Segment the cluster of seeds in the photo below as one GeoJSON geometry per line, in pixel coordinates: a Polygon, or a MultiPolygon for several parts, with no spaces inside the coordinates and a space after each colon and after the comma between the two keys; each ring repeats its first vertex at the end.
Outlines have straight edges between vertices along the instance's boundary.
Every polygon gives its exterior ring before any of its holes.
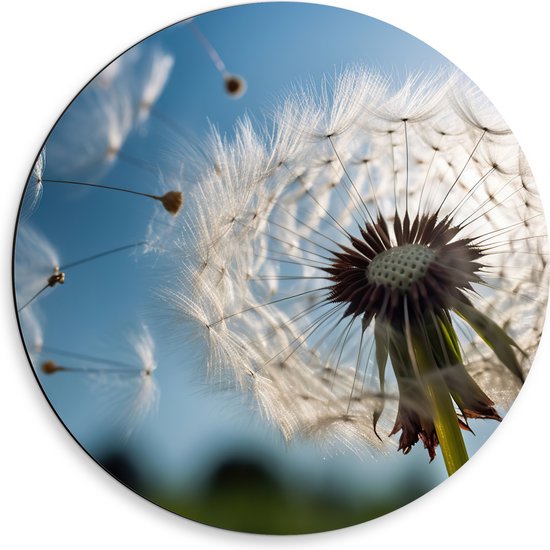
{"type": "Polygon", "coordinates": [[[435,257],[435,252],[425,245],[413,244],[407,244],[390,249],[379,254],[373,259],[367,269],[367,279],[377,284],[393,289],[408,290],[411,285],[420,280],[426,275],[429,266],[435,257]]]}

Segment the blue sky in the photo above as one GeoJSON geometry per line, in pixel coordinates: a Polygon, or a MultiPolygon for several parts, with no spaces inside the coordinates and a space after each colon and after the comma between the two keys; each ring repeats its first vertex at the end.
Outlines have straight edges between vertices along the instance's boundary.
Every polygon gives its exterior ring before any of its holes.
{"type": "MultiPolygon", "coordinates": [[[[190,171],[183,152],[185,141],[200,142],[211,122],[227,133],[240,116],[247,114],[258,118],[294,84],[312,79],[316,81],[350,63],[360,63],[401,77],[412,71],[432,71],[449,63],[430,47],[393,27],[353,12],[320,6],[286,3],[252,5],[220,10],[197,17],[195,21],[221,55],[229,71],[244,75],[249,86],[243,98],[234,101],[226,96],[219,73],[186,24],[177,24],[149,38],[140,45],[144,52],[158,46],[176,58],[170,79],[155,108],[178,123],[185,135],[172,134],[158,120],[150,119],[144,127],[129,134],[121,153],[148,162],[155,171],[151,173],[119,159],[109,169],[76,171],[69,178],[157,193],[159,187],[157,169],[168,175],[182,168],[184,192],[194,184],[184,178],[190,171]]],[[[245,446],[267,449],[289,476],[306,471],[313,483],[324,475],[344,482],[349,491],[380,473],[414,467],[441,480],[445,474],[440,461],[427,468],[425,453],[418,447],[408,458],[396,454],[385,461],[363,463],[350,456],[338,456],[329,460],[306,444],[285,450],[276,434],[250,418],[238,397],[209,392],[198,369],[190,369],[183,358],[194,351],[173,329],[155,296],[157,273],[166,267],[163,261],[136,253],[120,253],[68,271],[66,283],[41,296],[37,302],[43,313],[46,346],[127,361],[123,335],[138,328],[141,321],[147,321],[156,342],[157,374],[161,395],[158,414],[147,420],[127,444],[158,483],[170,483],[171,476],[186,473],[189,484],[201,469],[200,465],[222,447],[245,446]]],[[[58,251],[62,265],[102,251],[143,240],[151,216],[160,214],[157,204],[145,199],[110,192],[47,184],[40,205],[27,222],[44,234],[58,251]]],[[[68,428],[91,454],[100,453],[106,443],[121,437],[119,428],[112,426],[97,387],[83,376],[39,376],[43,389],[68,428]]],[[[72,140],[86,140],[87,136],[70,134],[62,119],[49,137],[47,150],[72,140]]],[[[45,177],[67,177],[65,166],[52,164],[47,158],[45,177]]],[[[474,450],[493,426],[485,423],[478,428],[478,439],[468,439],[474,450]]],[[[77,116],[78,100],[68,110],[66,117],[77,116]]]]}

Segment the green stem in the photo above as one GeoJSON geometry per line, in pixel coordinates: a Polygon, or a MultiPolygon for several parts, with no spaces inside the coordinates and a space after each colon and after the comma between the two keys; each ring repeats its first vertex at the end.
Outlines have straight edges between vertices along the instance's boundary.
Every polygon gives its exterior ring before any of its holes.
{"type": "Polygon", "coordinates": [[[455,409],[447,386],[436,365],[431,351],[425,339],[421,334],[413,338],[414,358],[417,366],[425,384],[426,394],[432,407],[435,428],[449,477],[468,461],[468,456],[455,409]]]}

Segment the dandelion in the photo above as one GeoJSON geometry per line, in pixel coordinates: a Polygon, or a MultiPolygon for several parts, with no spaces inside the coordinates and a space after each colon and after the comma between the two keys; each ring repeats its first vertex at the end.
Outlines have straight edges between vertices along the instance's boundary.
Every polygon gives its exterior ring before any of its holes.
{"type": "Polygon", "coordinates": [[[81,353],[68,351],[44,346],[42,351],[67,358],[77,365],[56,362],[50,359],[43,361],[40,369],[43,374],[48,376],[63,373],[86,377],[91,380],[101,392],[105,401],[105,406],[116,418],[118,423],[124,428],[126,436],[129,437],[140,423],[153,412],[158,403],[159,391],[154,376],[157,366],[154,356],[154,342],[147,326],[143,325],[138,333],[132,335],[129,340],[136,359],[130,363],[115,361],[81,353]]]}
{"type": "MultiPolygon", "coordinates": [[[[17,233],[16,275],[15,279],[17,300],[21,304],[18,308],[18,314],[27,308],[48,289],[64,284],[66,279],[66,272],[78,266],[118,253],[147,245],[147,242],[143,241],[105,250],[67,263],[60,266],[57,255],[52,246],[43,235],[35,229],[25,225],[17,233]]],[[[37,325],[32,320],[32,316],[29,314],[30,326],[37,325]]]]}
{"type": "Polygon", "coordinates": [[[294,91],[273,114],[273,127],[257,130],[249,120],[240,121],[232,140],[213,134],[208,141],[197,192],[188,199],[195,214],[183,229],[178,282],[167,287],[163,295],[180,319],[202,336],[209,373],[221,380],[228,378],[257,398],[262,412],[289,439],[296,436],[335,437],[352,449],[384,449],[388,436],[398,435],[398,448],[406,454],[421,440],[432,461],[439,446],[450,476],[469,459],[460,430],[470,430],[470,418],[499,420],[526,376],[541,330],[548,291],[546,231],[540,201],[530,172],[518,144],[498,114],[475,87],[458,75],[412,76],[398,87],[389,79],[354,66],[320,87],[294,91]]]}
{"type": "Polygon", "coordinates": [[[247,88],[246,80],[241,75],[229,73],[224,63],[218,52],[213,46],[208,39],[200,29],[193,18],[184,23],[191,28],[195,36],[206,52],[222,77],[224,83],[224,87],[227,94],[235,100],[243,96],[247,88]]]}

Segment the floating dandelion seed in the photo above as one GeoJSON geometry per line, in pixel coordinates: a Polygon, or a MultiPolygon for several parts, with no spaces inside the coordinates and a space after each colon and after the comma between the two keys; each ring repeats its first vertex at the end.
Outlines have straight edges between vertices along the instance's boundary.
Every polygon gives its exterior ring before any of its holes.
{"type": "Polygon", "coordinates": [[[38,354],[42,352],[44,343],[44,338],[42,326],[42,314],[38,306],[34,305],[30,305],[19,312],[19,319],[21,326],[21,330],[25,340],[27,350],[34,363],[38,354]]]}
{"type": "Polygon", "coordinates": [[[72,370],[72,369],[64,367],[58,365],[54,362],[50,360],[43,362],[41,366],[41,371],[45,374],[49,375],[58,372],[68,370],[72,370]]]}
{"type": "Polygon", "coordinates": [[[102,175],[119,159],[152,173],[154,169],[141,159],[133,156],[121,150],[130,133],[137,127],[141,127],[149,116],[168,82],[174,61],[174,57],[157,48],[144,52],[138,48],[129,55],[125,55],[108,66],[94,81],[98,85],[86,87],[78,96],[60,120],[47,143],[52,166],[56,166],[56,176],[62,175],[87,174],[102,175]]]}
{"type": "Polygon", "coordinates": [[[49,287],[53,287],[57,284],[64,284],[65,280],[65,273],[61,271],[60,270],[59,266],[54,266],[52,276],[51,274],[48,278],[47,283],[49,287]]]}
{"type": "Polygon", "coordinates": [[[169,191],[162,196],[158,198],[162,204],[166,211],[175,216],[179,211],[183,203],[183,197],[182,192],[178,191],[169,191]]]}
{"type": "Polygon", "coordinates": [[[43,179],[43,183],[54,184],[60,184],[100,189],[126,193],[152,199],[160,202],[164,209],[172,215],[177,215],[183,203],[183,192],[176,190],[168,191],[162,195],[158,195],[136,191],[131,189],[112,186],[88,182],[84,182],[71,180],[51,179],[43,179]]]}
{"type": "Polygon", "coordinates": [[[21,219],[24,220],[28,219],[36,209],[40,202],[43,190],[43,176],[46,160],[45,148],[40,153],[36,162],[33,168],[32,173],[26,188],[21,206],[21,219]]]}
{"type": "Polygon", "coordinates": [[[52,288],[59,284],[65,284],[65,273],[61,271],[57,265],[53,267],[53,271],[51,275],[47,278],[46,283],[43,287],[39,290],[27,301],[17,310],[20,312],[23,310],[33,302],[48,288],[52,288]]]}
{"type": "Polygon", "coordinates": [[[154,342],[147,327],[143,325],[139,333],[131,336],[130,343],[138,361],[131,363],[120,362],[109,359],[100,358],[90,355],[47,347],[41,351],[69,358],[73,363],[78,361],[78,366],[59,363],[50,359],[42,362],[40,369],[42,373],[49,376],[59,373],[64,373],[86,377],[92,380],[100,391],[105,401],[105,406],[117,419],[129,437],[135,429],[154,409],[158,402],[159,390],[153,376],[157,366],[154,357],[154,342]]]}
{"type": "Polygon", "coordinates": [[[92,80],[91,85],[100,87],[105,89],[110,87],[115,80],[117,79],[124,66],[133,56],[138,55],[139,50],[137,48],[129,51],[123,56],[117,58],[110,63],[92,80]]]}
{"type": "Polygon", "coordinates": [[[55,167],[57,175],[84,173],[104,174],[119,156],[120,151],[134,124],[134,110],[130,93],[115,82],[108,88],[88,87],[75,99],[74,103],[60,120],[47,143],[48,154],[51,161],[50,165],[55,167]]]}
{"type": "Polygon", "coordinates": [[[165,202],[164,208],[173,215],[168,218],[159,210],[155,210],[147,226],[145,239],[147,243],[144,248],[144,252],[164,253],[169,248],[168,243],[173,242],[174,238],[174,233],[178,228],[178,219],[177,215],[184,202],[184,195],[182,190],[182,182],[186,180],[180,170],[178,174],[171,176],[164,174],[160,174],[159,179],[159,188],[164,192],[165,202]]]}
{"type": "MultiPolygon", "coordinates": [[[[16,281],[16,287],[21,288],[22,295],[27,296],[27,298],[18,309],[19,314],[27,308],[48,289],[65,283],[66,271],[78,266],[91,262],[110,255],[147,245],[146,240],[106,250],[74,261],[61,266],[54,264],[48,275],[43,274],[46,270],[45,262],[42,256],[47,249],[41,250],[41,246],[47,247],[50,245],[36,231],[25,227],[18,235],[19,242],[17,251],[21,251],[22,257],[18,262],[18,267],[16,281]]],[[[54,258],[52,248],[48,258],[54,258]]],[[[19,289],[17,295],[19,296],[19,289]]]]}
{"type": "Polygon", "coordinates": [[[92,85],[119,95],[124,94],[130,98],[137,124],[142,124],[152,115],[156,116],[164,122],[169,122],[168,118],[154,107],[166,86],[170,77],[175,61],[173,56],[158,47],[150,48],[134,47],[112,62],[93,79],[92,85]]]}
{"type": "Polygon", "coordinates": [[[136,46],[115,59],[104,68],[90,83],[93,86],[98,86],[107,89],[114,85],[122,81],[122,74],[131,75],[136,75],[136,66],[143,54],[143,48],[139,46],[136,46]]]}
{"type": "Polygon", "coordinates": [[[521,386],[538,342],[548,291],[546,231],[538,194],[520,148],[498,114],[475,87],[458,76],[413,76],[394,92],[389,80],[354,66],[316,90],[297,91],[274,113],[274,129],[264,133],[255,131],[250,121],[242,120],[231,143],[216,134],[210,138],[198,190],[192,198],[195,219],[187,219],[178,287],[169,286],[164,295],[179,316],[202,332],[209,371],[220,379],[227,376],[256,395],[265,416],[279,426],[287,439],[297,435],[333,435],[355,450],[364,443],[381,450],[384,435],[399,434],[398,447],[406,454],[420,440],[433,460],[439,444],[450,475],[468,459],[461,432],[472,418],[501,419],[503,394],[513,394],[521,386]]]}
{"type": "Polygon", "coordinates": [[[225,91],[232,98],[237,99],[243,96],[247,88],[246,80],[242,76],[230,73],[228,71],[225,65],[219,54],[204,34],[199,28],[193,19],[189,19],[184,23],[192,29],[194,34],[205,50],[223,79],[225,91]]]}
{"type": "Polygon", "coordinates": [[[168,82],[174,63],[174,57],[158,49],[152,51],[149,63],[148,77],[145,81],[138,103],[138,119],[141,124],[146,120],[151,112],[154,112],[154,106],[168,82]]]}
{"type": "Polygon", "coordinates": [[[227,74],[223,76],[226,93],[236,99],[242,96],[246,92],[247,86],[246,82],[242,76],[238,75],[231,74],[227,74]]]}
{"type": "Polygon", "coordinates": [[[58,267],[56,272],[56,266],[60,265],[57,252],[52,245],[42,233],[28,224],[23,224],[19,227],[16,238],[15,259],[15,286],[19,312],[25,308],[48,288],[55,286],[55,278],[61,279],[58,267]]]}

